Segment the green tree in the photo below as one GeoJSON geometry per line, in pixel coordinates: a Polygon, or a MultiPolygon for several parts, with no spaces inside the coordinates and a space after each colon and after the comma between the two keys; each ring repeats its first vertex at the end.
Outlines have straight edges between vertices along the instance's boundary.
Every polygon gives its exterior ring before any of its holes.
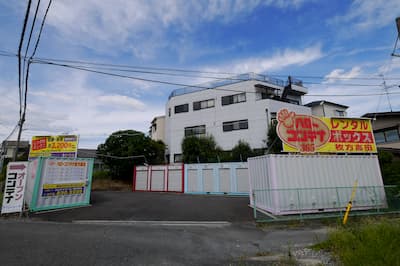
{"type": "Polygon", "coordinates": [[[250,157],[254,156],[254,153],[249,144],[243,140],[239,140],[238,144],[235,145],[231,152],[232,160],[235,161],[247,161],[247,158],[250,157]]]}
{"type": "Polygon", "coordinates": [[[378,154],[383,180],[385,185],[400,185],[400,162],[394,158],[393,154],[389,152],[380,150],[378,154]]]}
{"type": "Polygon", "coordinates": [[[152,164],[159,164],[164,162],[165,144],[160,141],[153,141],[150,137],[146,137],[144,133],[133,130],[116,131],[106,139],[105,143],[99,145],[97,151],[101,159],[108,167],[113,178],[120,179],[131,179],[133,172],[133,166],[145,163],[152,164]]]}
{"type": "Polygon", "coordinates": [[[281,153],[282,149],[282,142],[278,136],[276,131],[277,121],[271,121],[268,132],[267,133],[267,139],[263,141],[266,143],[268,153],[281,153]]]}
{"type": "Polygon", "coordinates": [[[200,162],[202,163],[213,162],[217,162],[219,156],[222,152],[221,148],[218,147],[212,135],[206,136],[188,136],[183,139],[181,146],[182,147],[183,161],[186,163],[196,163],[200,162]]]}

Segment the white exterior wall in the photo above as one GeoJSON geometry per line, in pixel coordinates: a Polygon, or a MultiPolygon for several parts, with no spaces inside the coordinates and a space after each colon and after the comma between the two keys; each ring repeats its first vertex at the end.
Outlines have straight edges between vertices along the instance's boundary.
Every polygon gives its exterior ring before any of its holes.
{"type": "Polygon", "coordinates": [[[151,139],[156,141],[160,140],[164,142],[165,144],[165,116],[158,116],[160,117],[155,117],[153,121],[155,125],[155,128],[153,124],[152,123],[151,130],[151,139]]]}
{"type": "Polygon", "coordinates": [[[313,106],[312,109],[312,113],[314,116],[325,117],[338,117],[336,111],[343,111],[344,113],[344,117],[347,117],[347,111],[346,113],[347,108],[341,107],[343,106],[334,105],[327,103],[323,103],[325,104],[313,106]]]}
{"type": "Polygon", "coordinates": [[[255,84],[263,84],[284,90],[278,86],[255,80],[250,80],[211,89],[205,90],[172,97],[168,102],[166,106],[166,143],[168,146],[168,153],[170,156],[170,162],[174,161],[174,154],[181,154],[181,143],[184,137],[184,128],[193,126],[206,125],[206,135],[212,135],[219,146],[224,150],[230,150],[242,139],[249,143],[252,148],[264,148],[263,140],[266,139],[269,124],[271,119],[270,112],[277,112],[282,108],[287,108],[297,113],[310,115],[312,110],[308,107],[302,106],[269,99],[264,99],[256,100],[255,84]],[[222,128],[223,122],[242,120],[248,119],[248,129],[223,132],[222,128]],[[246,102],[238,103],[222,106],[221,97],[240,93],[246,90],[246,102]],[[207,100],[210,99],[215,99],[215,107],[193,111],[193,102],[198,101],[207,100]],[[189,112],[174,114],[174,106],[189,103],[189,112]],[[169,117],[169,108],[171,115],[169,117]],[[268,109],[268,116],[266,111],[268,109]]]}
{"type": "Polygon", "coordinates": [[[385,194],[377,155],[265,155],[248,159],[250,191],[251,204],[254,204],[254,196],[257,208],[275,214],[285,214],[305,212],[315,212],[345,209],[351,194],[355,180],[359,181],[353,203],[353,209],[368,209],[386,206],[385,194]]]}

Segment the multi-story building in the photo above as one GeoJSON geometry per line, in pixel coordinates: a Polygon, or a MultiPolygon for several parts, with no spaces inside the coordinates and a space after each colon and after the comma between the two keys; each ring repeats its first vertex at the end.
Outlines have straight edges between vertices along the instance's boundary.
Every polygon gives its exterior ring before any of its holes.
{"type": "Polygon", "coordinates": [[[314,101],[304,105],[311,108],[311,111],[314,116],[325,117],[345,117],[347,116],[347,112],[348,106],[343,105],[323,100],[319,100],[321,101],[314,101]]]}
{"type": "Polygon", "coordinates": [[[225,150],[230,150],[241,140],[248,142],[253,149],[264,149],[268,130],[271,120],[276,118],[276,113],[283,108],[287,108],[298,113],[311,115],[311,108],[302,105],[302,95],[307,94],[307,88],[303,87],[302,82],[297,80],[293,81],[290,77],[288,82],[252,73],[240,75],[229,79],[207,84],[200,85],[196,87],[187,87],[175,90],[171,94],[166,105],[165,128],[165,142],[167,146],[167,157],[170,162],[179,162],[182,158],[181,143],[185,136],[198,135],[212,135],[219,147],[225,150]]]}
{"type": "Polygon", "coordinates": [[[165,144],[165,116],[159,116],[157,117],[156,117],[152,120],[151,125],[149,131],[149,135],[151,138],[151,139],[156,141],[160,140],[164,142],[165,144]]]}

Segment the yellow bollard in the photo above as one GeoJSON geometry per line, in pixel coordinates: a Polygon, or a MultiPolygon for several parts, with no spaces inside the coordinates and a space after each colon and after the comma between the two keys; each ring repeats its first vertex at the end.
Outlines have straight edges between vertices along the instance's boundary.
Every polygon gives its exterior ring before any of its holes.
{"type": "Polygon", "coordinates": [[[348,218],[348,216],[352,207],[352,201],[353,201],[355,197],[356,191],[358,184],[358,180],[356,180],[353,186],[352,193],[348,204],[346,210],[343,220],[343,224],[344,226],[347,222],[348,218]]]}

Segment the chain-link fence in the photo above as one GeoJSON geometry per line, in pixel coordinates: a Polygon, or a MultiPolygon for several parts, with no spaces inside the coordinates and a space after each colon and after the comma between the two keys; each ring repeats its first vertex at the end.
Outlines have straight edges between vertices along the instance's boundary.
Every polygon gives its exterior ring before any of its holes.
{"type": "Polygon", "coordinates": [[[254,217],[257,222],[268,222],[298,220],[331,218],[336,217],[343,217],[347,206],[351,198],[352,191],[355,190],[355,196],[352,201],[352,208],[349,216],[364,215],[372,215],[390,213],[400,213],[400,187],[394,186],[362,186],[358,187],[342,187],[320,188],[303,188],[281,189],[272,189],[254,190],[251,196],[251,205],[254,217]]]}

